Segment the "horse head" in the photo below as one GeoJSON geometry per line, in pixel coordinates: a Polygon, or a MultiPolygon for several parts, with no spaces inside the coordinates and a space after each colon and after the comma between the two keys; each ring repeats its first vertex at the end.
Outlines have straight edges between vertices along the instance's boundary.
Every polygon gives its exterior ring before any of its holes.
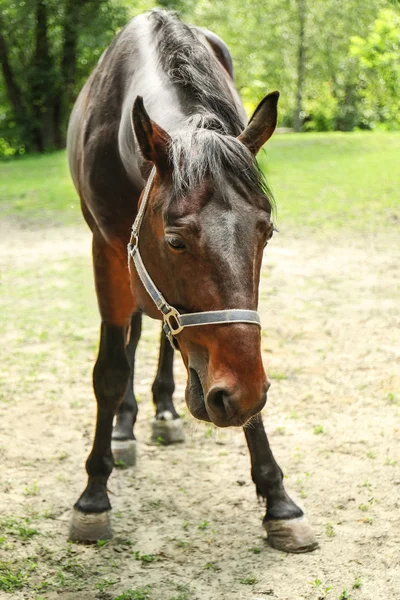
{"type": "MultiPolygon", "coordinates": [[[[240,309],[250,311],[257,311],[260,273],[263,251],[273,231],[269,193],[255,159],[256,154],[273,133],[276,128],[278,92],[272,92],[260,103],[246,128],[238,137],[229,134],[222,121],[211,115],[202,114],[189,118],[179,131],[169,134],[149,117],[140,98],[136,99],[133,111],[134,131],[144,159],[153,164],[155,171],[151,186],[146,190],[147,204],[140,231],[140,250],[143,262],[152,280],[169,304],[182,314],[240,309]]],[[[243,425],[265,405],[269,383],[262,364],[260,328],[251,322],[228,322],[186,327],[175,336],[175,344],[179,349],[188,373],[186,400],[189,410],[196,418],[212,422],[220,427],[243,425]]],[[[131,268],[131,283],[140,307],[151,316],[157,318],[161,316],[135,268],[131,268]]]]}

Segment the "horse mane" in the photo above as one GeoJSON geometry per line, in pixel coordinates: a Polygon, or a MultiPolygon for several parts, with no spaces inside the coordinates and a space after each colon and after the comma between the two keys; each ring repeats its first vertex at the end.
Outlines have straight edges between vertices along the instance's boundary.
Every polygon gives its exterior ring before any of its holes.
{"type": "Polygon", "coordinates": [[[172,81],[198,102],[199,112],[182,122],[182,127],[173,134],[170,149],[170,158],[173,168],[174,196],[178,197],[201,184],[206,179],[212,179],[219,189],[219,197],[224,198],[224,183],[228,174],[231,181],[242,184],[248,192],[258,195],[262,194],[266,198],[270,211],[274,205],[273,197],[262,172],[252,154],[236,137],[243,131],[243,124],[232,99],[222,83],[210,54],[188,26],[181,22],[173,13],[160,9],[156,9],[149,13],[154,22],[155,30],[158,35],[157,45],[161,67],[172,81]]]}
{"type": "Polygon", "coordinates": [[[171,81],[179,87],[186,94],[197,100],[198,104],[204,111],[218,116],[227,126],[228,132],[232,135],[239,135],[243,129],[244,125],[229,94],[228,88],[224,85],[220,74],[215,67],[217,62],[189,26],[185,24],[173,13],[160,9],[155,9],[149,14],[154,23],[154,30],[157,35],[157,43],[160,65],[171,81]]]}

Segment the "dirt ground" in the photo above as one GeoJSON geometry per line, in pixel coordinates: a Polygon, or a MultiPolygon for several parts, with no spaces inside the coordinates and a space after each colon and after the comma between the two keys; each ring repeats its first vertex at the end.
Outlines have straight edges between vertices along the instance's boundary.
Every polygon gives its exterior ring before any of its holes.
{"type": "Polygon", "coordinates": [[[98,336],[98,321],[91,277],[89,236],[83,227],[29,232],[3,227],[0,241],[2,327],[0,450],[3,466],[1,471],[0,598],[82,600],[123,598],[161,600],[315,600],[320,599],[395,600],[400,598],[400,323],[399,240],[391,233],[373,238],[345,235],[297,237],[292,230],[276,236],[267,249],[261,284],[260,307],[263,323],[263,345],[265,368],[273,382],[263,415],[273,450],[286,476],[286,488],[303,507],[316,532],[321,549],[307,555],[285,555],[268,547],[261,524],[264,508],[257,501],[250,475],[248,454],[242,430],[220,430],[193,421],[184,405],[185,374],[178,356],[176,360],[176,406],[184,416],[186,443],[168,448],[150,444],[151,384],[156,368],[159,324],[146,319],[143,340],[139,347],[135,389],[141,402],[136,430],[139,456],[137,468],[113,471],[109,485],[113,507],[114,541],[92,547],[66,543],[71,507],[85,486],[84,462],[91,446],[95,409],[91,378],[98,336]]]}

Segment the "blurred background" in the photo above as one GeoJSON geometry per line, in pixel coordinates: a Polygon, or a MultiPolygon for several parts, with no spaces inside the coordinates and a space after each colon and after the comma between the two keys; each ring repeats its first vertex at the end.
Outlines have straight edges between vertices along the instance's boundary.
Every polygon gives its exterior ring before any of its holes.
{"type": "Polygon", "coordinates": [[[157,5],[178,11],[186,21],[206,27],[220,35],[231,48],[236,72],[236,82],[249,113],[268,90],[281,90],[280,126],[300,131],[315,131],[394,130],[400,127],[398,100],[400,96],[400,8],[397,0],[211,0],[163,0],[157,3],[149,0],[0,0],[0,157],[64,148],[66,124],[72,104],[80,88],[116,32],[134,15],[157,5]]]}

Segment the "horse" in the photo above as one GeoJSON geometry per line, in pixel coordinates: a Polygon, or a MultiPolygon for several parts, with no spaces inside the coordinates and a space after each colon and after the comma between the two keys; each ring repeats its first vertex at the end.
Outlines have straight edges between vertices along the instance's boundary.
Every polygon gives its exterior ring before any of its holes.
{"type": "Polygon", "coordinates": [[[232,60],[228,47],[220,38],[206,29],[190,26],[168,11],[157,9],[134,17],[109,45],[79,95],[71,114],[67,138],[68,157],[72,178],[80,198],[83,216],[91,231],[94,277],[101,321],[99,350],[93,373],[93,387],[98,405],[94,444],[86,463],[87,486],[74,506],[69,536],[72,541],[91,542],[112,537],[107,482],[117,457],[129,465],[135,464],[135,438],[133,430],[138,411],[133,388],[135,353],[141,333],[141,313],[162,321],[158,371],[152,389],[155,411],[152,434],[168,443],[183,441],[183,428],[172,399],[174,388],[172,368],[174,352],[180,352],[187,371],[186,402],[192,416],[220,427],[242,426],[251,456],[251,472],[258,496],[266,501],[266,513],[263,521],[269,544],[279,550],[298,553],[314,550],[318,544],[307,519],[283,487],[283,474],[272,454],[260,412],[265,405],[269,383],[262,364],[260,322],[257,312],[259,279],[263,251],[273,233],[272,196],[254,157],[273,134],[277,120],[278,91],[264,96],[249,122],[234,83],[232,60]]]}

